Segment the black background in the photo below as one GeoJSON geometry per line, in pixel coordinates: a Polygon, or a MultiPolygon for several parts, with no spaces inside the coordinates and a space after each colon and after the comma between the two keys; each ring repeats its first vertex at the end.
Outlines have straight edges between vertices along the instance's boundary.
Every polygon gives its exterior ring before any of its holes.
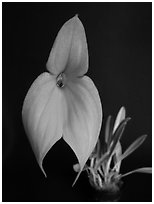
{"type": "MultiPolygon", "coordinates": [[[[152,120],[152,3],[3,3],[2,14],[3,28],[2,32],[3,38],[3,69],[2,73],[3,79],[3,91],[2,95],[3,99],[3,162],[2,189],[3,201],[93,201],[95,193],[89,184],[86,174],[82,173],[75,186],[71,187],[76,175],[71,166],[78,161],[74,154],[67,144],[61,139],[49,152],[44,160],[43,166],[49,178],[45,179],[37,163],[23,128],[21,117],[22,104],[25,96],[30,86],[37,76],[46,70],[45,66],[53,43],[58,31],[64,23],[77,13],[85,28],[87,37],[90,61],[89,68],[87,75],[92,78],[99,91],[103,107],[105,121],[108,115],[111,114],[115,117],[121,106],[125,106],[127,111],[127,115],[132,118],[127,127],[122,139],[123,150],[139,136],[145,133],[149,135],[143,145],[130,156],[123,161],[121,169],[122,173],[144,166],[151,166],[152,138],[151,122],[152,120]]],[[[151,201],[152,197],[152,182],[151,175],[141,174],[134,174],[123,179],[124,183],[123,190],[120,201],[151,201]]],[[[104,135],[104,126],[102,126],[101,135],[104,135]]]]}

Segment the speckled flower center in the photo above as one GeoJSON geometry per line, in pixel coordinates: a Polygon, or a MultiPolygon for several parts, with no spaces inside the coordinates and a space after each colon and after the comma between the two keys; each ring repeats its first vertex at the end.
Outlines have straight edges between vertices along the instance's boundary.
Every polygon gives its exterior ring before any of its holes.
{"type": "Polygon", "coordinates": [[[63,72],[59,74],[56,79],[56,83],[57,87],[62,88],[65,86],[66,82],[66,77],[64,73],[63,72]]]}

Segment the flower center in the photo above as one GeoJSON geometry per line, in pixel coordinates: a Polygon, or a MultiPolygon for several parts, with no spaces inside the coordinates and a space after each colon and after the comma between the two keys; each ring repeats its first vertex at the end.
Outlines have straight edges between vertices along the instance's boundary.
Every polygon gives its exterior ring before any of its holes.
{"type": "Polygon", "coordinates": [[[57,77],[56,81],[56,85],[60,88],[63,88],[65,86],[66,82],[66,77],[64,73],[60,73],[57,77]]]}

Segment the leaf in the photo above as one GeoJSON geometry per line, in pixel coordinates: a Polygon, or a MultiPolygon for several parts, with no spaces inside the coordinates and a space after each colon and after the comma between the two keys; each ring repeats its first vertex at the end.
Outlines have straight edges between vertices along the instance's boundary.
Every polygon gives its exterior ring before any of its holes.
{"type": "Polygon", "coordinates": [[[122,160],[128,156],[133,152],[143,143],[147,136],[148,135],[144,135],[140,137],[133,142],[128,148],[121,156],[120,160],[122,160]]]}
{"type": "Polygon", "coordinates": [[[81,22],[77,16],[78,15],[76,15],[65,23],[59,31],[53,46],[50,53],[47,64],[47,68],[49,72],[56,76],[63,72],[65,72],[65,74],[69,75],[78,76],[76,77],[82,76],[87,72],[88,68],[88,55],[87,42],[84,28],[81,22]]]}
{"type": "Polygon", "coordinates": [[[112,132],[111,122],[112,116],[108,116],[106,124],[105,133],[105,141],[107,145],[108,147],[111,140],[112,132]]]}
{"type": "Polygon", "coordinates": [[[118,142],[115,149],[114,154],[114,158],[113,156],[114,161],[114,165],[113,169],[115,169],[117,173],[118,172],[120,171],[121,162],[120,158],[122,153],[122,148],[120,143],[118,140],[118,142]]]}
{"type": "Polygon", "coordinates": [[[116,130],[122,121],[125,119],[126,115],[126,111],[124,107],[121,107],[121,108],[118,113],[114,124],[113,133],[114,134],[116,130]]]}
{"type": "Polygon", "coordinates": [[[110,148],[106,154],[102,155],[102,157],[98,160],[96,165],[95,168],[96,170],[105,160],[109,160],[109,159],[112,155],[113,154],[117,144],[119,141],[122,135],[124,130],[127,123],[130,119],[131,118],[127,118],[124,120],[123,121],[117,129],[113,137],[113,139],[111,143],[111,147],[110,148]]]}
{"type": "Polygon", "coordinates": [[[99,138],[98,140],[95,147],[90,156],[89,159],[98,157],[98,159],[101,155],[101,151],[100,140],[99,138]]]}
{"type": "Polygon", "coordinates": [[[111,156],[116,146],[116,145],[120,139],[123,133],[128,121],[130,120],[130,118],[126,118],[126,119],[122,121],[122,122],[119,126],[115,132],[115,135],[114,133],[111,145],[111,148],[109,154],[109,158],[111,156]]]}
{"type": "Polygon", "coordinates": [[[147,173],[151,174],[152,172],[152,168],[150,167],[145,167],[141,168],[134,170],[122,175],[121,177],[124,177],[133,173],[147,173]]]}
{"type": "Polygon", "coordinates": [[[100,146],[101,148],[100,144],[100,140],[98,139],[96,146],[96,155],[100,156],[100,150],[101,152],[100,146]]]}
{"type": "Polygon", "coordinates": [[[109,159],[108,154],[109,153],[106,153],[103,155],[102,156],[99,160],[96,160],[96,164],[94,170],[96,171],[100,166],[102,164],[108,159],[109,159]]]}

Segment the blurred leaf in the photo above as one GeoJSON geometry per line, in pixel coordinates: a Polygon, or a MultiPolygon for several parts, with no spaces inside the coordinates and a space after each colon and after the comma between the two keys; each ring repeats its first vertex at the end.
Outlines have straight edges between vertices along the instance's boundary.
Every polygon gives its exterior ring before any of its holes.
{"type": "Polygon", "coordinates": [[[96,164],[94,168],[95,168],[96,171],[100,165],[104,163],[104,161],[108,158],[108,154],[106,153],[103,155],[102,156],[98,161],[97,159],[96,164]]]}
{"type": "Polygon", "coordinates": [[[100,140],[99,138],[94,149],[89,158],[89,159],[94,158],[99,158],[100,156],[101,149],[100,146],[100,140]]]}
{"type": "Polygon", "coordinates": [[[131,119],[129,118],[125,118],[127,119],[123,120],[115,132],[115,134],[114,134],[112,139],[111,148],[109,153],[109,157],[110,157],[115,149],[117,143],[120,139],[123,133],[128,121],[131,119]]]}
{"type": "Polygon", "coordinates": [[[105,141],[107,145],[108,146],[110,142],[112,134],[112,130],[111,123],[112,116],[108,116],[106,124],[105,133],[105,141]]]}
{"type": "Polygon", "coordinates": [[[122,135],[124,130],[127,123],[130,119],[131,118],[125,118],[127,119],[123,120],[119,127],[117,129],[113,137],[112,143],[111,146],[112,144],[110,151],[109,151],[101,157],[102,158],[98,160],[96,165],[95,168],[96,170],[105,160],[109,160],[109,159],[112,155],[115,149],[116,145],[120,139],[122,135]]]}
{"type": "Polygon", "coordinates": [[[101,148],[100,139],[99,139],[96,145],[96,151],[97,157],[99,157],[100,159],[101,153],[101,148]]]}
{"type": "Polygon", "coordinates": [[[144,141],[147,136],[148,135],[144,135],[140,137],[134,141],[122,155],[120,159],[121,160],[123,160],[125,158],[138,148],[144,141]]]}
{"type": "Polygon", "coordinates": [[[126,115],[126,111],[124,107],[121,107],[121,108],[118,113],[114,124],[113,133],[114,134],[116,130],[122,121],[125,119],[126,115]]]}
{"type": "Polygon", "coordinates": [[[120,170],[121,162],[120,158],[122,153],[122,147],[119,141],[118,142],[116,146],[114,154],[114,159],[113,157],[114,161],[114,165],[116,165],[112,168],[114,169],[115,167],[116,172],[119,172],[120,170]]]}
{"type": "Polygon", "coordinates": [[[96,165],[95,168],[96,170],[105,160],[109,160],[109,159],[112,155],[115,149],[116,145],[120,139],[122,135],[124,130],[127,123],[130,119],[131,118],[125,118],[127,119],[123,120],[119,127],[117,129],[114,135],[113,134],[112,144],[111,142],[111,147],[110,151],[109,151],[105,154],[98,160],[96,165]]]}
{"type": "Polygon", "coordinates": [[[123,177],[129,175],[133,173],[152,173],[152,168],[150,167],[144,167],[142,168],[141,168],[134,170],[122,175],[121,177],[123,177]]]}

